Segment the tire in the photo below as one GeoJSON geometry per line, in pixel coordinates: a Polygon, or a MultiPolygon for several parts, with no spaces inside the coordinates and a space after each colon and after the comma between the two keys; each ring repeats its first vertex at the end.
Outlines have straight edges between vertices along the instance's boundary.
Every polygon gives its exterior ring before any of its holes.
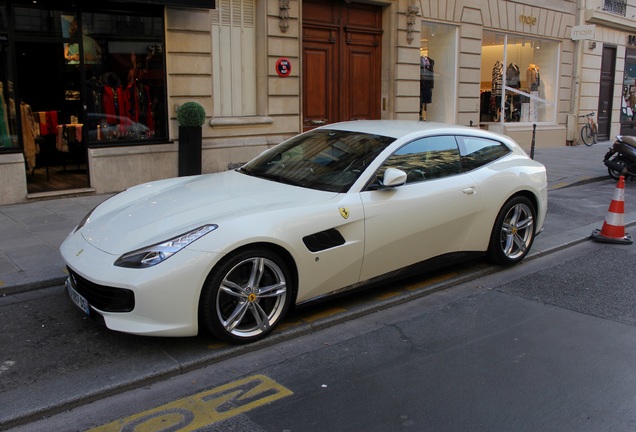
{"type": "Polygon", "coordinates": [[[487,258],[492,262],[499,265],[511,265],[519,262],[525,258],[532,246],[535,234],[536,209],[532,203],[528,198],[521,196],[517,196],[512,198],[504,204],[497,216],[491,235],[487,254],[487,258]]]}
{"type": "MultiPolygon", "coordinates": [[[[611,158],[609,160],[620,165],[624,167],[627,167],[627,162],[621,157],[618,154],[611,158]]],[[[614,170],[608,167],[608,173],[612,179],[617,180],[618,180],[621,175],[623,175],[622,173],[614,170]]]]}
{"type": "Polygon", "coordinates": [[[587,146],[591,146],[593,145],[595,141],[593,132],[591,127],[589,124],[585,124],[582,128],[581,131],[581,138],[583,143],[587,146]]]}
{"type": "Polygon", "coordinates": [[[293,281],[288,267],[284,260],[270,250],[259,248],[253,248],[229,255],[216,266],[208,277],[202,291],[199,309],[199,313],[202,325],[217,338],[233,343],[241,344],[257,341],[271,332],[287,313],[293,296],[293,281]]]}

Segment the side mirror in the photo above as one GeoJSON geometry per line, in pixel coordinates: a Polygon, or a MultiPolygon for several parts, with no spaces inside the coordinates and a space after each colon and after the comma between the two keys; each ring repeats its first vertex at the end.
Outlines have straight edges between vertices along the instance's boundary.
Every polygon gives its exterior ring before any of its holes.
{"type": "Polygon", "coordinates": [[[390,188],[400,186],[406,183],[407,179],[407,175],[404,171],[394,168],[387,168],[384,173],[383,179],[380,185],[384,188],[390,188]]]}

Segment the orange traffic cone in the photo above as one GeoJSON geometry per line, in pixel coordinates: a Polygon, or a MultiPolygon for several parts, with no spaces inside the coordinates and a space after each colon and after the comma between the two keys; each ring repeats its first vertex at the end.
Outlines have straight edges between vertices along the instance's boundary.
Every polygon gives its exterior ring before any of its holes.
{"type": "Polygon", "coordinates": [[[595,240],[603,242],[623,244],[633,244],[632,237],[625,233],[624,218],[624,189],[625,185],[624,176],[620,176],[617,186],[614,192],[613,198],[610,204],[608,212],[601,230],[594,230],[591,237],[595,240]]]}

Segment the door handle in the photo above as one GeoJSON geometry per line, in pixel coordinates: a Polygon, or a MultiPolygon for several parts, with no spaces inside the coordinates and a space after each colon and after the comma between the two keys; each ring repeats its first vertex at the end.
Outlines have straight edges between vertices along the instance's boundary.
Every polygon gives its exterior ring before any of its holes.
{"type": "Polygon", "coordinates": [[[467,195],[471,195],[475,193],[476,192],[474,188],[475,187],[470,187],[463,189],[463,191],[462,192],[467,195]]]}
{"type": "Polygon", "coordinates": [[[324,125],[328,122],[325,120],[311,120],[308,122],[312,125],[317,126],[324,125]]]}

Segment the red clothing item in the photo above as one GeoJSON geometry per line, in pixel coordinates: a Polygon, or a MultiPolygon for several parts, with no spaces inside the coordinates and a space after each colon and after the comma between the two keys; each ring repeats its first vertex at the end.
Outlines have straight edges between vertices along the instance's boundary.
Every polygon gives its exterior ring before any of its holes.
{"type": "Polygon", "coordinates": [[[124,105],[124,93],[121,87],[114,88],[108,86],[104,86],[104,90],[102,100],[103,107],[107,123],[112,124],[117,124],[121,122],[120,117],[126,117],[126,111],[124,105]]]}
{"type": "Polygon", "coordinates": [[[124,105],[126,116],[130,118],[132,121],[141,123],[146,125],[150,130],[154,130],[154,124],[152,116],[150,95],[149,88],[134,81],[133,83],[127,86],[124,95],[124,105]]]}

